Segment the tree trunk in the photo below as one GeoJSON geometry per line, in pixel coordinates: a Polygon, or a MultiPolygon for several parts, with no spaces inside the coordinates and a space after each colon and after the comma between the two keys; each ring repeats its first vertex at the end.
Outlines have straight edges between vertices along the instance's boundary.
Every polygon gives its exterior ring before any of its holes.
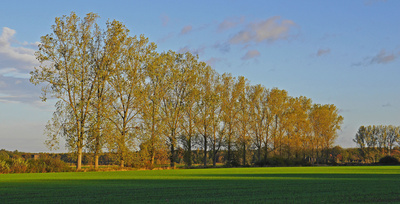
{"type": "Polygon", "coordinates": [[[204,140],[204,158],[203,156],[204,167],[208,166],[207,165],[207,139],[205,135],[204,140]]]}
{"type": "Polygon", "coordinates": [[[81,170],[82,160],[82,147],[78,147],[78,151],[77,166],[77,170],[81,170]]]}
{"type": "Polygon", "coordinates": [[[96,154],[95,157],[95,169],[98,169],[99,165],[99,155],[96,154]]]}
{"type": "Polygon", "coordinates": [[[170,162],[170,166],[171,168],[175,168],[175,152],[174,145],[171,140],[171,151],[170,162]]]}
{"type": "Polygon", "coordinates": [[[154,163],[155,155],[155,151],[154,144],[152,144],[153,146],[152,145],[151,156],[151,164],[153,167],[154,163]]]}
{"type": "Polygon", "coordinates": [[[244,141],[243,146],[243,166],[247,165],[246,164],[246,145],[244,141]]]}
{"type": "Polygon", "coordinates": [[[264,162],[267,163],[268,155],[268,149],[267,144],[265,144],[264,157],[264,162]]]}
{"type": "Polygon", "coordinates": [[[231,136],[230,132],[228,136],[228,140],[227,155],[227,162],[225,162],[229,165],[227,166],[231,166],[231,136]]]}
{"type": "Polygon", "coordinates": [[[192,158],[192,154],[191,151],[192,153],[191,144],[191,137],[190,137],[187,142],[188,149],[186,155],[187,159],[186,157],[187,166],[190,167],[192,166],[192,160],[191,162],[192,158]]]}
{"type": "Polygon", "coordinates": [[[217,153],[217,151],[216,151],[214,146],[213,155],[213,167],[216,167],[217,153]]]}

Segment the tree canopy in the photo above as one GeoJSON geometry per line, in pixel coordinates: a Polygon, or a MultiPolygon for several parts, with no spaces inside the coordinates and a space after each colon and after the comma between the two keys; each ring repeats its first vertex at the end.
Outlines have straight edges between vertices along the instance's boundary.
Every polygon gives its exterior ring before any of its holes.
{"type": "Polygon", "coordinates": [[[48,145],[55,145],[60,138],[64,138],[70,150],[78,154],[77,169],[81,169],[82,151],[93,152],[96,157],[103,151],[115,152],[122,167],[129,165],[134,161],[150,166],[168,159],[172,168],[175,164],[177,157],[176,151],[185,151],[184,161],[189,167],[192,163],[192,148],[203,151],[203,165],[207,165],[209,157],[215,166],[221,151],[226,152],[227,164],[239,163],[247,165],[253,162],[266,162],[268,157],[275,156],[315,161],[328,158],[327,150],[332,147],[343,119],[334,105],[312,104],[311,99],[304,97],[290,97],[286,91],[275,88],[269,89],[260,84],[252,85],[244,76],[234,77],[229,73],[220,74],[191,53],[177,53],[173,51],[157,53],[155,43],[150,42],[144,35],[130,37],[128,29],[119,21],[108,21],[104,30],[96,23],[97,15],[89,12],[82,20],[75,13],[55,19],[51,34],[42,37],[36,56],[40,63],[31,74],[31,82],[35,84],[44,84],[43,99],[47,99],[47,94],[57,99],[56,110],[46,129],[49,137],[48,145]]]}

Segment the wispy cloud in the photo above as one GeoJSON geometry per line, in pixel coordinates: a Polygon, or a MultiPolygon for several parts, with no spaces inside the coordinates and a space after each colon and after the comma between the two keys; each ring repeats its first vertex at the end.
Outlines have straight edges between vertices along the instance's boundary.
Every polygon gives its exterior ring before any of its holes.
{"type": "Polygon", "coordinates": [[[389,107],[393,106],[389,103],[385,103],[387,104],[383,104],[382,107],[387,108],[385,107],[389,107]]]}
{"type": "Polygon", "coordinates": [[[186,25],[188,26],[184,26],[182,29],[180,33],[182,35],[189,33],[191,30],[192,32],[192,28],[193,29],[191,25],[186,25]]]}
{"type": "Polygon", "coordinates": [[[163,43],[169,40],[175,36],[176,35],[172,32],[169,33],[165,36],[157,40],[158,43],[163,43]]]}
{"type": "Polygon", "coordinates": [[[220,32],[233,28],[240,24],[244,23],[245,19],[244,17],[239,17],[241,18],[232,18],[226,19],[218,25],[217,31],[220,32]]]}
{"type": "Polygon", "coordinates": [[[7,103],[24,103],[33,104],[33,103],[41,101],[40,97],[41,95],[41,87],[39,86],[35,86],[29,82],[29,79],[20,79],[13,77],[5,77],[1,75],[0,76],[0,102],[7,103]]]}
{"type": "Polygon", "coordinates": [[[387,64],[393,61],[398,58],[399,54],[400,53],[392,53],[394,52],[389,53],[384,49],[382,49],[379,53],[373,56],[367,57],[365,57],[362,61],[357,63],[353,63],[353,66],[365,66],[375,64],[387,64]]]}
{"type": "Polygon", "coordinates": [[[203,54],[206,47],[204,46],[201,47],[196,49],[197,48],[191,48],[188,46],[187,46],[180,48],[178,51],[178,53],[184,53],[189,52],[195,55],[201,55],[203,54]]]}
{"type": "Polygon", "coordinates": [[[170,20],[169,16],[168,16],[164,14],[160,16],[162,23],[163,26],[167,26],[170,20]]]}
{"type": "Polygon", "coordinates": [[[290,31],[297,25],[293,21],[289,20],[283,20],[278,15],[274,17],[270,18],[263,21],[259,22],[250,23],[246,28],[242,30],[231,38],[229,42],[233,44],[237,44],[253,42],[257,43],[266,41],[271,42],[278,41],[276,40],[287,39],[290,35],[290,31]]]}
{"type": "Polygon", "coordinates": [[[376,55],[371,58],[370,63],[371,64],[385,64],[395,60],[398,56],[392,53],[387,53],[386,50],[383,49],[376,55]]]}
{"type": "Polygon", "coordinates": [[[216,58],[212,57],[204,62],[207,62],[205,63],[211,66],[215,66],[216,64],[217,63],[223,60],[220,58],[216,58]]]}
{"type": "Polygon", "coordinates": [[[259,55],[260,57],[260,52],[257,50],[251,50],[247,52],[241,59],[243,60],[247,60],[258,57],[259,55]]]}
{"type": "Polygon", "coordinates": [[[327,49],[319,49],[317,52],[317,56],[320,56],[329,54],[331,51],[329,48],[327,49]]]}
{"type": "Polygon", "coordinates": [[[213,46],[213,48],[217,49],[221,52],[223,53],[227,53],[230,51],[230,47],[231,48],[229,43],[225,42],[226,43],[216,42],[213,46]]]}

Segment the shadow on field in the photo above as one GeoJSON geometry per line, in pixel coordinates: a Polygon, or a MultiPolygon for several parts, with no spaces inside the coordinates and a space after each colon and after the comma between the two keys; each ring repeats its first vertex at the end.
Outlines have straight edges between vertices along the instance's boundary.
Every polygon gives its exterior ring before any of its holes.
{"type": "Polygon", "coordinates": [[[181,203],[206,202],[210,203],[255,202],[314,203],[327,202],[331,203],[366,202],[400,202],[400,184],[400,176],[396,174],[261,174],[231,173],[226,175],[220,174],[199,174],[175,175],[157,179],[153,179],[148,176],[143,178],[119,179],[97,179],[53,179],[25,180],[0,182],[0,196],[5,203],[23,202],[32,203],[71,203],[75,202],[84,203],[133,203],[164,202],[181,203]]]}

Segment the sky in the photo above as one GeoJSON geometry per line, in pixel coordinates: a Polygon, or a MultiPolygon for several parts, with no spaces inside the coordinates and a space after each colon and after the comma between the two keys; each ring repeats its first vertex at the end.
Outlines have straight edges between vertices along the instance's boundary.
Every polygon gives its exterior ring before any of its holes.
{"type": "MultiPolygon", "coordinates": [[[[215,69],[220,74],[227,72],[236,76],[245,76],[253,85],[261,84],[270,89],[275,87],[287,90],[290,96],[305,96],[312,99],[313,103],[326,104],[334,104],[345,119],[335,144],[344,147],[355,147],[354,139],[357,129],[362,125],[400,125],[400,25],[400,0],[354,0],[320,1],[316,0],[298,1],[283,0],[279,1],[268,0],[252,1],[227,0],[181,1],[170,0],[128,1],[114,0],[79,1],[29,0],[16,1],[4,0],[0,8],[0,149],[15,150],[26,152],[50,152],[43,142],[47,139],[44,133],[45,126],[53,115],[55,100],[40,101],[41,87],[29,83],[30,73],[38,63],[34,55],[40,41],[40,37],[50,33],[55,18],[75,12],[80,18],[91,11],[101,16],[97,23],[104,29],[107,20],[119,20],[130,30],[130,36],[143,34],[157,44],[159,52],[171,50],[182,52],[190,51],[215,69]]],[[[58,152],[67,151],[61,146],[58,152]]]]}

